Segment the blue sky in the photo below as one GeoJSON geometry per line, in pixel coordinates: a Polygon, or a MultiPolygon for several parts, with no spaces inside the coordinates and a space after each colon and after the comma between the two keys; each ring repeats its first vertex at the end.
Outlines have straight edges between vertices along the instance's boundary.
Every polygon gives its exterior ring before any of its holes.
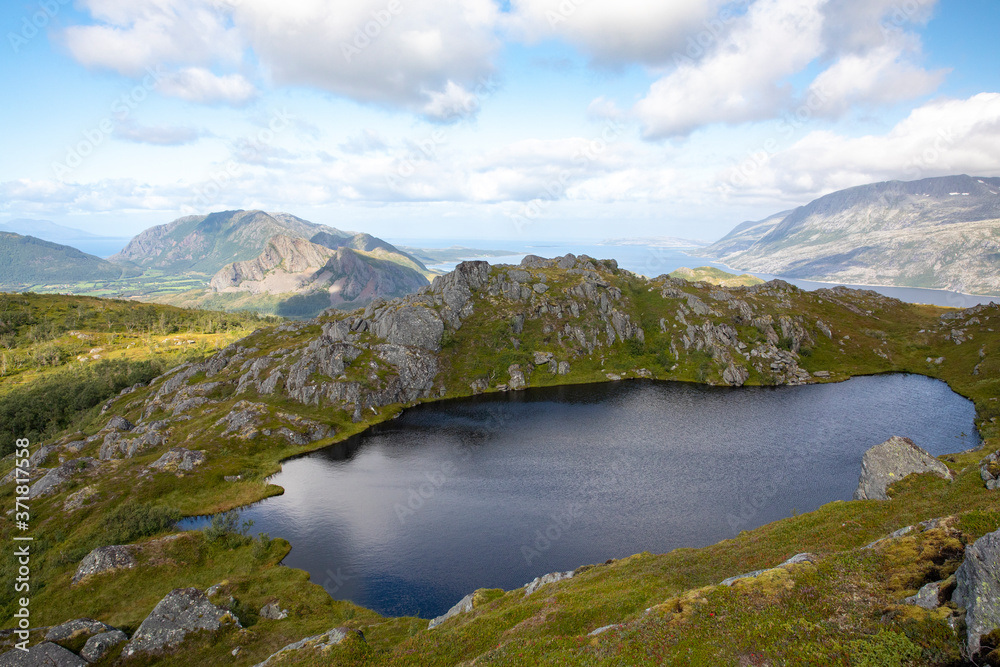
{"type": "Polygon", "coordinates": [[[8,94],[3,108],[3,160],[0,164],[0,218],[42,218],[104,235],[126,236],[183,215],[238,208],[286,211],[317,222],[393,237],[585,240],[630,236],[677,236],[715,240],[744,219],[760,218],[838,189],[868,182],[963,173],[1000,177],[1000,4],[990,0],[690,0],[681,4],[618,0],[356,0],[346,5],[325,0],[37,0],[2,3],[0,14],[5,36],[0,69],[8,94]]]}

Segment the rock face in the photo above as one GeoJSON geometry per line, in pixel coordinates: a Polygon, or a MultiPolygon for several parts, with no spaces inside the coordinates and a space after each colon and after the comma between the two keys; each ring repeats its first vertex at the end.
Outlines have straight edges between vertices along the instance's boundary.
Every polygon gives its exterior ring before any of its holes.
{"type": "Polygon", "coordinates": [[[282,658],[290,653],[306,649],[320,650],[340,644],[349,637],[354,636],[360,641],[364,641],[364,636],[361,631],[339,626],[319,635],[312,636],[287,645],[253,667],[263,667],[282,658]]]}
{"type": "Polygon", "coordinates": [[[81,657],[91,663],[96,662],[104,657],[116,646],[128,640],[127,634],[117,629],[95,635],[89,638],[80,653],[81,657]]]}
{"type": "Polygon", "coordinates": [[[460,614],[471,612],[474,607],[473,600],[476,593],[470,593],[464,597],[444,614],[431,620],[428,626],[429,630],[434,628],[448,620],[460,614]]]}
{"type": "Polygon", "coordinates": [[[979,651],[981,638],[1000,626],[1000,529],[980,538],[966,548],[964,561],[955,574],[956,588],[952,599],[958,606],[966,608],[967,646],[970,655],[974,655],[979,651]]]}
{"type": "Polygon", "coordinates": [[[56,644],[46,641],[33,646],[26,652],[16,649],[0,655],[0,667],[84,667],[88,664],[85,660],[68,650],[56,644]]]}
{"type": "Polygon", "coordinates": [[[200,630],[216,631],[226,624],[233,624],[240,628],[239,622],[229,611],[217,607],[211,603],[205,593],[195,588],[183,588],[172,591],[158,603],[142,623],[123,652],[124,656],[160,651],[177,646],[189,633],[200,630]]]}
{"type": "Polygon", "coordinates": [[[541,587],[547,584],[569,579],[574,576],[575,571],[560,572],[550,573],[536,578],[526,585],[525,597],[529,596],[541,587]]]}
{"type": "Polygon", "coordinates": [[[948,467],[907,438],[894,436],[888,440],[871,448],[863,454],[862,469],[858,486],[854,494],[854,500],[888,500],[886,490],[889,485],[901,480],[910,474],[931,472],[945,479],[951,480],[952,476],[948,467]]]}
{"type": "Polygon", "coordinates": [[[116,545],[99,547],[90,552],[81,562],[72,580],[72,584],[76,584],[90,576],[118,569],[129,569],[135,567],[137,562],[133,553],[134,547],[127,545],[116,545]]]}

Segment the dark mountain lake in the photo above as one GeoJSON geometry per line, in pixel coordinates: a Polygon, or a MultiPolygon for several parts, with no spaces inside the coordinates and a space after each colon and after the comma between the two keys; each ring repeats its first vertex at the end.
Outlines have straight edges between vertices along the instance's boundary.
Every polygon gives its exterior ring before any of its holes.
{"type": "MultiPolygon", "coordinates": [[[[273,479],[286,493],[244,509],[241,516],[255,520],[254,530],[289,539],[294,547],[284,564],[306,570],[337,599],[347,599],[386,614],[431,617],[442,613],[469,592],[482,587],[517,588],[539,575],[645,551],[658,552],[710,544],[740,532],[838,499],[849,500],[856,486],[863,451],[893,435],[907,436],[936,456],[977,446],[973,405],[938,381],[912,374],[855,378],[843,383],[796,387],[727,389],[682,383],[638,381],[539,389],[422,405],[337,445],[287,462],[273,479]]],[[[204,518],[185,521],[187,527],[203,525],[204,518]]]]}

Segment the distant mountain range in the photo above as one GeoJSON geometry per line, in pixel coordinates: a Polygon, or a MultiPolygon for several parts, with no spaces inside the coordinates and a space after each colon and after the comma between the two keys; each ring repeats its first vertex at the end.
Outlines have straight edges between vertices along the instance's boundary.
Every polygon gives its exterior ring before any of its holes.
{"type": "Polygon", "coordinates": [[[64,226],[45,220],[18,218],[0,222],[0,231],[10,232],[22,235],[29,235],[41,239],[53,242],[63,242],[75,240],[90,240],[100,238],[99,236],[79,229],[64,226]]]}
{"type": "Polygon", "coordinates": [[[893,181],[870,184],[835,192],[795,209],[778,213],[765,219],[742,223],[721,240],[699,251],[698,255],[719,260],[736,269],[816,281],[944,289],[973,294],[1000,295],[1000,179],[962,175],[924,179],[910,182],[893,181]]]}
{"type": "Polygon", "coordinates": [[[133,266],[115,264],[68,246],[10,232],[0,232],[0,284],[4,289],[23,290],[36,285],[45,285],[107,281],[114,281],[139,275],[142,271],[133,266]]]}
{"type": "MultiPolygon", "coordinates": [[[[378,298],[391,298],[410,293],[428,285],[429,270],[416,258],[369,234],[349,232],[307,221],[289,214],[258,211],[228,211],[199,216],[189,216],[145,230],[131,240],[120,252],[104,260],[71,247],[13,233],[0,235],[0,289],[51,291],[127,296],[186,306],[250,309],[292,316],[312,316],[329,307],[357,307],[378,298]]],[[[24,221],[21,228],[27,230],[38,221],[24,221]]],[[[46,234],[60,226],[49,223],[46,234]]]]}

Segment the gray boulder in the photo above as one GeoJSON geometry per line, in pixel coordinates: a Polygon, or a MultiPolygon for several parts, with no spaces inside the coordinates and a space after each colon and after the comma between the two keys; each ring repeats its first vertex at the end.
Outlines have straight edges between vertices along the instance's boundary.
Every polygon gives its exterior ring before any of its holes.
{"type": "Polygon", "coordinates": [[[525,388],[527,385],[524,372],[519,364],[511,364],[508,369],[510,380],[508,384],[509,388],[513,390],[519,390],[525,388]]]}
{"type": "Polygon", "coordinates": [[[195,467],[204,463],[206,459],[206,453],[203,451],[194,451],[181,447],[174,447],[164,454],[149,466],[152,469],[163,471],[175,472],[180,471],[192,471],[195,467]]]}
{"type": "Polygon", "coordinates": [[[170,649],[180,644],[189,633],[201,630],[214,631],[229,623],[241,628],[239,622],[228,610],[217,607],[211,603],[205,593],[193,587],[173,590],[158,603],[142,623],[123,651],[123,656],[131,656],[141,653],[148,653],[170,649]]]}
{"type": "Polygon", "coordinates": [[[72,652],[56,644],[49,642],[43,642],[29,648],[27,652],[16,649],[0,655],[0,667],[85,667],[88,663],[72,652]]]}
{"type": "Polygon", "coordinates": [[[29,490],[29,498],[32,499],[54,493],[64,484],[80,473],[86,472],[97,465],[97,461],[88,457],[69,460],[46,472],[44,476],[32,485],[29,490]]]}
{"type": "Polygon", "coordinates": [[[364,636],[361,631],[344,627],[337,627],[319,635],[311,636],[288,645],[273,654],[253,667],[263,667],[283,657],[289,653],[305,649],[321,650],[341,643],[350,636],[355,635],[359,640],[364,641],[364,636]]]}
{"type": "Polygon", "coordinates": [[[69,621],[49,629],[45,636],[45,640],[55,642],[73,639],[83,635],[94,635],[114,630],[115,628],[90,618],[82,618],[69,621]]]}
{"type": "Polygon", "coordinates": [[[955,574],[956,588],[952,599],[957,605],[966,609],[967,644],[970,656],[979,652],[981,637],[1000,627],[1000,529],[980,538],[966,548],[964,561],[955,574]]]}
{"type": "Polygon", "coordinates": [[[127,635],[120,630],[115,629],[108,632],[104,632],[93,636],[89,638],[80,653],[81,657],[91,663],[99,661],[103,658],[116,646],[128,640],[127,635]]]}
{"type": "Polygon", "coordinates": [[[930,610],[937,608],[940,604],[940,595],[943,581],[938,581],[923,585],[915,595],[905,598],[904,603],[911,604],[930,610]]]}
{"type": "Polygon", "coordinates": [[[525,597],[530,595],[544,585],[572,578],[574,575],[575,571],[567,571],[565,572],[556,572],[547,574],[536,578],[526,585],[525,597]]]}
{"type": "Polygon", "coordinates": [[[259,614],[261,618],[272,620],[282,620],[288,617],[289,613],[287,609],[281,609],[279,605],[275,602],[263,606],[260,611],[259,614]]]}
{"type": "Polygon", "coordinates": [[[472,611],[474,607],[474,597],[475,593],[470,593],[464,597],[444,614],[429,621],[428,630],[433,629],[451,618],[464,613],[468,613],[472,611]]]}
{"type": "Polygon", "coordinates": [[[128,545],[115,545],[95,548],[81,561],[71,583],[76,584],[93,575],[120,569],[129,569],[136,566],[137,562],[133,552],[135,547],[128,545]]]}
{"type": "Polygon", "coordinates": [[[131,431],[135,426],[128,420],[120,416],[115,415],[104,428],[119,431],[131,431]]]}
{"type": "Polygon", "coordinates": [[[723,373],[723,380],[727,385],[741,387],[749,378],[749,373],[746,368],[730,363],[723,373]]]}
{"type": "Polygon", "coordinates": [[[995,490],[1000,488],[1000,450],[989,455],[980,462],[980,469],[981,477],[989,490],[995,490]]]}
{"type": "Polygon", "coordinates": [[[933,473],[949,481],[953,478],[947,466],[933,457],[908,438],[893,436],[888,440],[867,450],[863,456],[861,473],[858,486],[854,494],[854,500],[864,500],[869,499],[888,500],[886,490],[889,485],[901,480],[910,474],[933,473]]]}

